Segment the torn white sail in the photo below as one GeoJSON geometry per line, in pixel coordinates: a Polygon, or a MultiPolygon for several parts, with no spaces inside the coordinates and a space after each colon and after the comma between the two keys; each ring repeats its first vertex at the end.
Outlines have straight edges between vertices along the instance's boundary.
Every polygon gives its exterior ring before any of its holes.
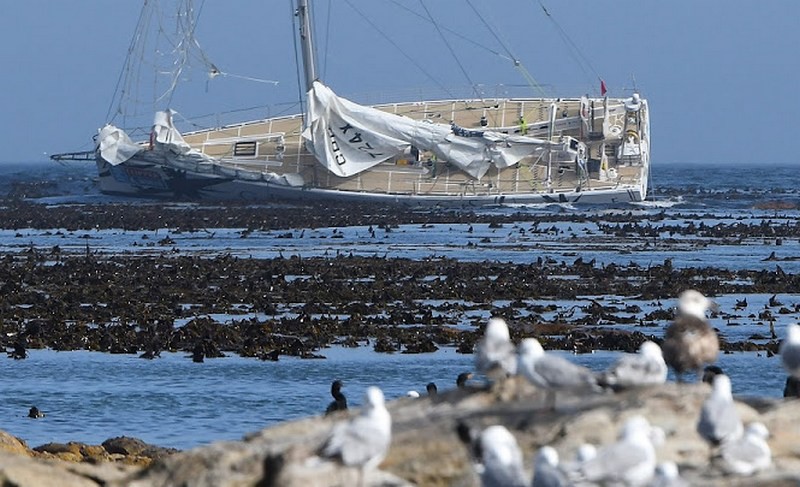
{"type": "Polygon", "coordinates": [[[97,141],[98,149],[102,158],[110,164],[116,166],[128,160],[144,149],[141,146],[133,142],[125,132],[111,124],[108,124],[98,130],[98,139],[97,141]]]}
{"type": "Polygon", "coordinates": [[[391,158],[399,155],[412,146],[425,151],[430,151],[440,159],[451,162],[473,177],[480,180],[492,164],[502,168],[512,166],[525,157],[544,150],[562,146],[540,139],[523,136],[510,136],[499,132],[466,130],[459,127],[414,120],[404,116],[384,112],[374,108],[362,106],[337,96],[331,89],[317,81],[309,92],[309,122],[302,136],[308,141],[309,149],[323,165],[335,175],[345,177],[355,175],[391,158]]]}

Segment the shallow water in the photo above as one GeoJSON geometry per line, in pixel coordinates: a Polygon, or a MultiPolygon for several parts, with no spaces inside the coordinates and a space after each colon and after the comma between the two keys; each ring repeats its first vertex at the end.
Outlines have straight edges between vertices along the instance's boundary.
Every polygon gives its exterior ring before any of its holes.
{"type": "MultiPolygon", "coordinates": [[[[376,385],[382,388],[389,400],[405,397],[408,391],[415,390],[424,395],[427,382],[435,382],[441,392],[454,388],[457,374],[472,369],[473,356],[460,354],[448,348],[427,355],[377,354],[366,348],[350,349],[335,347],[321,351],[327,360],[283,358],[278,362],[268,362],[231,356],[196,364],[184,354],[164,353],[161,358],[150,361],[131,355],[113,355],[81,351],[63,352],[32,350],[27,360],[0,360],[0,386],[2,429],[25,440],[31,447],[50,442],[78,441],[93,444],[121,435],[136,437],[155,445],[185,449],[220,440],[236,440],[276,422],[323,413],[331,399],[329,394],[330,382],[337,377],[345,382],[344,391],[351,406],[359,406],[366,387],[376,385]],[[45,419],[33,420],[25,416],[33,404],[46,413],[45,419]]],[[[731,376],[735,394],[781,397],[785,378],[776,359],[750,353],[720,355],[719,365],[731,376]]],[[[599,372],[620,356],[612,351],[577,355],[557,352],[599,372]]]]}
{"type": "MultiPolygon", "coordinates": [[[[140,438],[149,443],[184,449],[218,440],[235,440],[275,422],[321,413],[328,404],[330,381],[342,378],[350,404],[357,406],[367,385],[379,385],[389,398],[403,397],[409,389],[424,392],[427,382],[436,382],[442,391],[453,387],[457,373],[472,369],[472,357],[446,348],[428,355],[375,354],[370,347],[358,349],[331,348],[321,351],[327,360],[304,360],[283,356],[278,363],[231,356],[196,364],[182,354],[164,353],[160,359],[148,361],[130,355],[32,350],[27,361],[0,360],[0,428],[23,439],[33,446],[49,442],[78,441],[95,444],[122,434],[140,438]],[[33,404],[48,414],[39,421],[24,417],[33,404]]],[[[774,270],[778,264],[786,273],[800,273],[800,239],[787,237],[779,247],[774,239],[751,238],[734,245],[721,239],[678,236],[668,244],[666,238],[610,237],[599,233],[596,223],[545,223],[555,229],[554,234],[532,233],[530,221],[493,228],[486,224],[403,225],[388,232],[377,230],[374,238],[366,227],[295,229],[277,232],[255,231],[244,236],[239,228],[180,233],[174,229],[153,231],[34,229],[0,230],[0,254],[21,252],[33,247],[44,251],[58,245],[63,253],[128,254],[197,255],[211,257],[223,254],[255,258],[331,256],[346,254],[422,259],[434,256],[481,262],[485,260],[525,264],[540,258],[571,262],[579,256],[598,263],[654,265],[671,258],[675,268],[713,266],[740,269],[774,270]],[[175,242],[163,246],[157,242],[168,236],[175,242]],[[765,260],[773,250],[780,261],[765,260]]],[[[795,167],[770,167],[759,178],[743,178],[743,167],[667,165],[653,167],[653,201],[618,209],[570,207],[555,205],[485,209],[487,213],[510,214],[521,211],[543,215],[588,214],[611,218],[627,211],[641,223],[653,218],[653,225],[776,221],[792,224],[800,217],[800,171],[795,167]],[[795,209],[775,211],[757,208],[774,201],[795,203],[795,209]]],[[[37,203],[53,205],[127,201],[142,205],[146,202],[101,196],[94,186],[94,165],[63,166],[50,164],[0,166],[0,194],[6,194],[15,180],[33,184],[48,180],[48,196],[33,198],[37,203]]],[[[777,358],[748,353],[721,355],[718,363],[731,377],[735,394],[781,397],[785,376],[777,358]]],[[[745,340],[757,333],[769,337],[769,327],[754,318],[770,297],[764,294],[749,294],[748,307],[732,320],[716,318],[711,321],[729,341],[745,340]]],[[[600,371],[618,356],[613,352],[568,356],[572,360],[600,371]]],[[[798,311],[777,316],[776,331],[780,338],[787,323],[798,321],[798,311]]],[[[800,290],[788,289],[779,297],[789,308],[800,302],[800,290]]],[[[660,336],[664,327],[614,326],[660,336]]],[[[586,306],[589,296],[576,301],[555,301],[561,312],[575,305],[586,306]]],[[[739,295],[717,296],[722,309],[730,311],[739,295]]],[[[463,315],[457,326],[468,327],[473,318],[486,319],[482,311],[463,315]]],[[[660,307],[655,303],[625,299],[639,305],[646,312],[660,307]]],[[[605,295],[605,305],[621,298],[605,295]]]]}

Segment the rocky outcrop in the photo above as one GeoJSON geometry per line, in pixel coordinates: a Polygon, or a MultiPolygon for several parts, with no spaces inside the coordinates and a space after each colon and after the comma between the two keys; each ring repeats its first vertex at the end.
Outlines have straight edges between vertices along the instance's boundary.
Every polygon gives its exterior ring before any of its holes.
{"type": "MultiPolygon", "coordinates": [[[[709,447],[695,431],[701,405],[711,390],[706,384],[668,384],[658,387],[617,393],[591,394],[558,393],[555,410],[546,406],[544,394],[521,380],[512,379],[498,387],[485,391],[458,389],[429,398],[396,400],[388,405],[393,418],[393,439],[389,453],[378,471],[366,473],[365,485],[412,485],[471,486],[478,485],[466,448],[460,443],[455,429],[459,420],[477,430],[492,424],[503,424],[513,433],[524,453],[527,467],[531,470],[536,450],[544,445],[552,445],[563,459],[572,459],[582,443],[607,444],[615,439],[622,423],[632,415],[640,414],[665,431],[666,441],[656,450],[659,461],[671,460],[677,463],[683,476],[693,485],[726,486],[766,485],[770,486],[799,485],[800,474],[800,401],[737,398],[737,406],[744,422],[762,421],[772,433],[768,441],[773,453],[773,467],[752,477],[727,476],[714,464],[709,464],[709,447]]],[[[356,485],[361,472],[317,459],[313,453],[324,440],[335,422],[346,419],[353,411],[280,424],[253,434],[240,442],[223,442],[162,457],[147,467],[126,466],[108,462],[93,464],[60,462],[0,451],[0,485],[40,486],[42,479],[58,479],[61,485],[150,486],[186,485],[201,486],[307,486],[356,485]]]]}

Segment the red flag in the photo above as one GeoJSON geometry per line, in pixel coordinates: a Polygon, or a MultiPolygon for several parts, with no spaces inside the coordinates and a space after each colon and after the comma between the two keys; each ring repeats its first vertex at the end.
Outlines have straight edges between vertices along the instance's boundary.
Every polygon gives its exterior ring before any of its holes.
{"type": "Polygon", "coordinates": [[[600,88],[601,96],[605,96],[607,92],[607,88],[605,83],[603,79],[600,79],[600,88]]]}

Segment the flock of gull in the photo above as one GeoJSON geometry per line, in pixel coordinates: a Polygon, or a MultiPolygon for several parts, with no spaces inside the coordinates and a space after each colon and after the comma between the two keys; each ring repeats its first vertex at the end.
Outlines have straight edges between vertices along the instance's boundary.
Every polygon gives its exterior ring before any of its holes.
{"type": "MultiPolygon", "coordinates": [[[[605,371],[598,373],[573,363],[563,356],[546,352],[536,338],[526,338],[516,347],[511,340],[508,326],[502,318],[491,318],[475,350],[475,368],[493,385],[516,375],[522,376],[538,389],[546,391],[546,407],[555,408],[557,393],[561,391],[589,391],[620,390],[658,385],[666,382],[669,368],[673,369],[680,383],[686,371],[697,371],[700,378],[704,367],[715,362],[719,351],[718,339],[705,314],[715,304],[696,290],[687,290],[679,298],[676,317],[666,330],[663,343],[643,342],[637,354],[623,354],[605,371]]],[[[513,434],[503,425],[493,425],[475,433],[460,422],[458,432],[470,452],[476,472],[484,487],[517,486],[551,487],[607,485],[638,486],[687,486],[674,462],[657,462],[656,448],[665,442],[666,432],[639,414],[626,419],[614,443],[597,446],[586,444],[579,448],[574,459],[562,462],[554,447],[542,446],[535,455],[532,482],[525,472],[523,455],[513,434]]],[[[732,395],[730,378],[712,366],[715,373],[705,374],[712,389],[696,421],[696,431],[709,445],[710,460],[727,474],[748,476],[770,467],[772,460],[767,440],[769,433],[764,424],[756,422],[745,425],[740,418],[732,395]]],[[[318,456],[336,459],[346,466],[367,469],[376,467],[386,455],[391,441],[391,418],[380,389],[371,386],[366,393],[365,404],[357,416],[336,424],[330,436],[318,452],[318,456]]],[[[790,324],[780,348],[781,360],[790,377],[800,380],[800,325],[790,324]]],[[[332,387],[333,400],[328,412],[347,408],[338,380],[332,387]]],[[[458,379],[460,386],[469,377],[465,374],[458,379]]]]}

